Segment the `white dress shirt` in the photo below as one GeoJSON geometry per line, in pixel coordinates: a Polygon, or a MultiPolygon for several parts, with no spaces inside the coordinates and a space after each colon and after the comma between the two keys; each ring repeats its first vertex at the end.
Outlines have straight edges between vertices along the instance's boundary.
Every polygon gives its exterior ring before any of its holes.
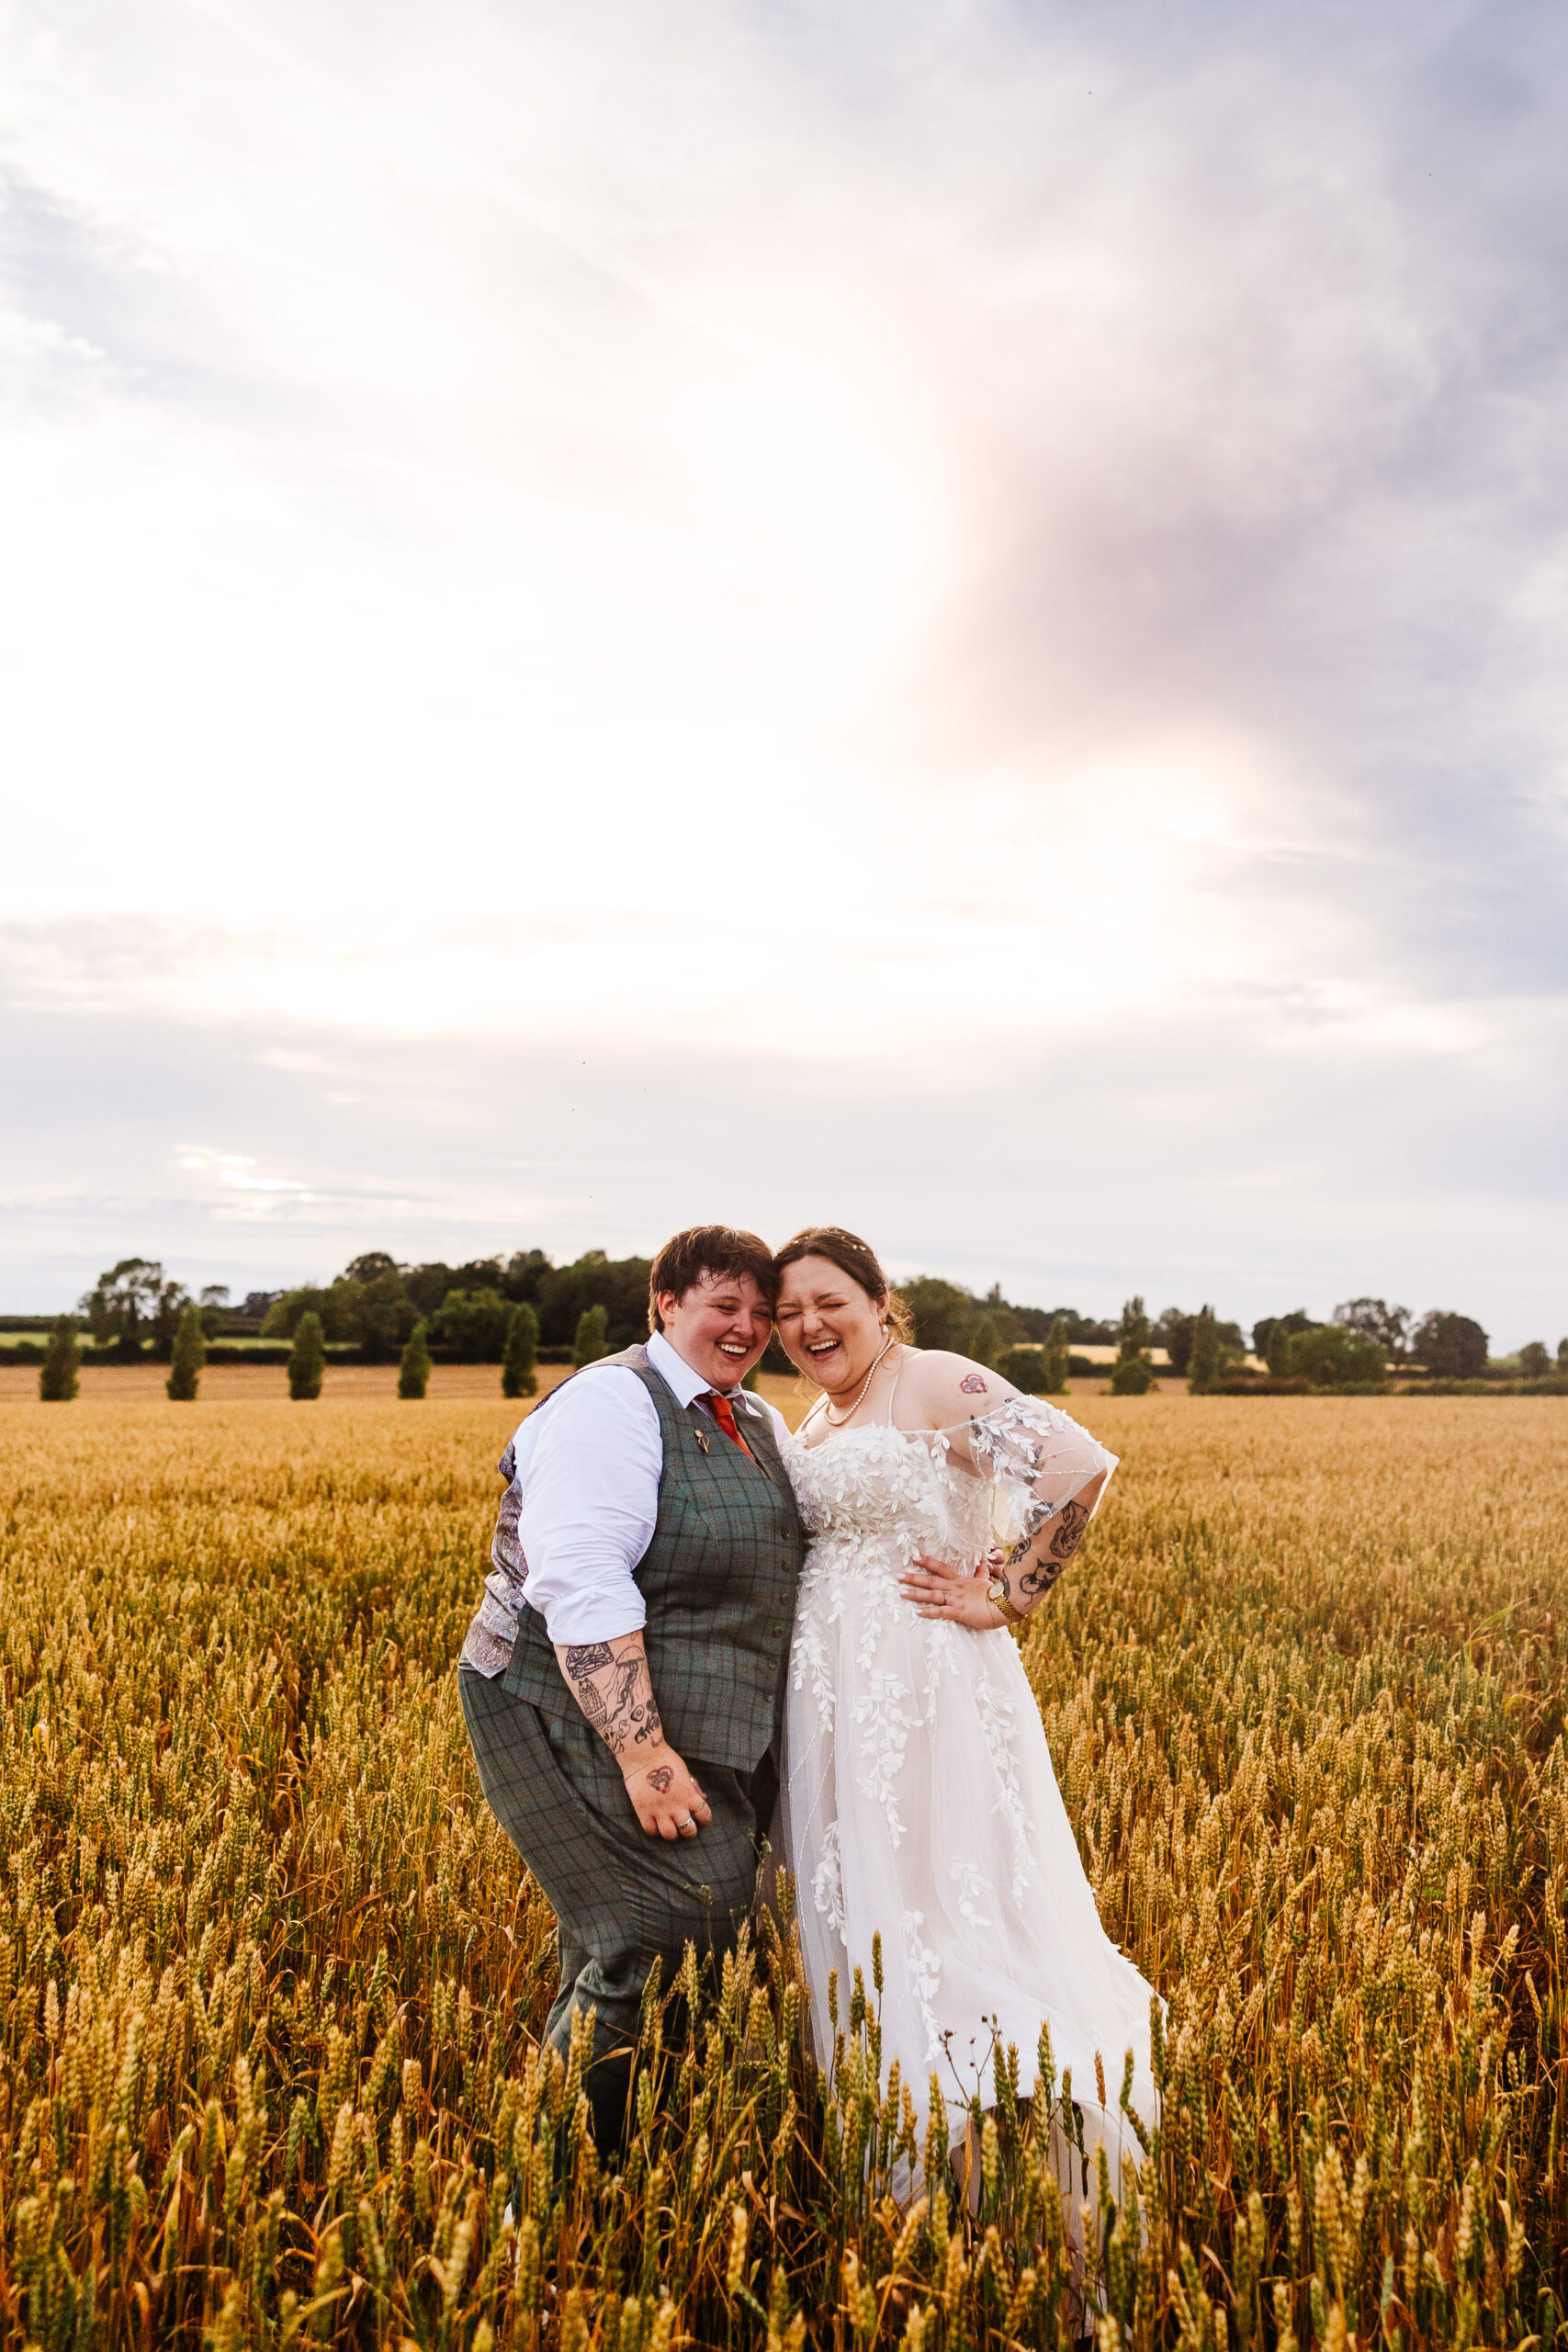
{"type": "MultiPolygon", "coordinates": [[[[609,1640],[644,1626],[646,1609],[633,1573],[653,1538],[663,1460],[658,1412],[643,1380],[627,1366],[588,1367],[522,1421],[514,1439],[515,1474],[522,1498],[517,1536],[527,1565],[526,1600],[543,1614],[552,1644],[577,1645],[609,1640]]],[[[660,1332],[647,1341],[649,1359],[682,1408],[712,1389],[660,1332]]],[[[781,1442],[788,1428],[775,1409],[758,1396],[737,1389],[728,1392],[738,1417],[771,1415],[781,1442]]]]}

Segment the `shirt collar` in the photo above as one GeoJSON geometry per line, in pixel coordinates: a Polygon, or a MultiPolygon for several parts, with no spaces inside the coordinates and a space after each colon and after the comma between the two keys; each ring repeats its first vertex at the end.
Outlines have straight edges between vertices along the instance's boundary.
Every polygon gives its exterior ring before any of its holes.
{"type": "MultiPolygon", "coordinates": [[[[649,1363],[661,1376],[680,1405],[687,1408],[697,1398],[712,1393],[712,1385],[695,1373],[661,1332],[653,1332],[647,1342],[649,1363]]],[[[723,1392],[750,1413],[755,1408],[755,1400],[738,1386],[723,1392]]]]}

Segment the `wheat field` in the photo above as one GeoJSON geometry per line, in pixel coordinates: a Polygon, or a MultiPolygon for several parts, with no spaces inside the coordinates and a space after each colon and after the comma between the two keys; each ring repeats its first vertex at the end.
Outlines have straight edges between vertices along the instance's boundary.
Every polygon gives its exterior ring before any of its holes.
{"type": "MultiPolygon", "coordinates": [[[[893,2194],[919,2151],[878,2049],[875,1984],[840,1987],[839,2060],[826,2079],[809,2059],[785,1899],[716,1984],[652,1988],[637,2137],[613,2175],[596,2163],[575,2075],[536,2041],[554,1981],[553,1921],[478,1797],[451,1671],[484,1562],[511,1408],[479,1385],[404,1406],[361,1385],[301,1407],[215,1382],[193,1407],[122,1382],[60,1408],[7,1399],[0,1415],[3,1915],[0,1918],[0,2301],[7,2342],[51,2346],[365,2345],[622,2352],[676,2346],[1057,2346],[1094,2326],[1097,2349],[1551,2345],[1568,2281],[1564,1712],[1568,1411],[1554,1400],[1076,1400],[1124,1462],[1091,1540],[1026,1639],[1025,1657],[1102,1917],[1168,2000],[1142,2166],[1071,2183],[1089,2213],[1089,2277],[1074,2284],[1051,2139],[1076,2106],[1044,2051],[1001,2052],[967,2197],[940,2166],[913,2205],[893,2194]]],[[[1103,2052],[1113,2103],[1122,2053],[1103,2052]]]]}

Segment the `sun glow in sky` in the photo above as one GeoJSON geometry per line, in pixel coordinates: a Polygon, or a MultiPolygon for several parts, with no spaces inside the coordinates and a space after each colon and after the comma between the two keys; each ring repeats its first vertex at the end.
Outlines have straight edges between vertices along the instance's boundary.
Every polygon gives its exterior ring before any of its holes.
{"type": "Polygon", "coordinates": [[[1551,227],[1568,194],[1563,24],[1512,5],[1281,17],[1065,6],[423,6],[17,0],[0,34],[0,669],[6,786],[0,923],[9,1303],[49,1306],[132,1250],[240,1288],[331,1272],[356,1249],[648,1248],[674,1224],[725,1214],[774,1236],[824,1215],[865,1228],[894,1261],[1105,1312],[1130,1291],[1251,1316],[1371,1290],[1479,1314],[1500,1346],[1568,1329],[1562,1216],[1568,565],[1568,308],[1551,227]]]}

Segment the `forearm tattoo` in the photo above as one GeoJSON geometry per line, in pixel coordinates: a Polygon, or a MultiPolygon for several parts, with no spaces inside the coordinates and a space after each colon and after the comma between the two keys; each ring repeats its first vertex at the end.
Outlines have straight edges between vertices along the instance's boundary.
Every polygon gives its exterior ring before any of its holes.
{"type": "Polygon", "coordinates": [[[1053,1533],[1049,1548],[1052,1558],[1065,1563],[1073,1556],[1081,1543],[1091,1515],[1088,1507],[1078,1500],[1071,1500],[1065,1505],[1053,1533]]]}
{"type": "Polygon", "coordinates": [[[1033,1531],[1015,1544],[993,1576],[1005,1586],[1013,1605],[1027,1613],[1052,1587],[1081,1544],[1091,1516],[1089,1507],[1075,1499],[1066,1504],[1057,1516],[1043,1555],[1025,1566],[1037,1538],[1033,1531]]]}
{"type": "Polygon", "coordinates": [[[609,1642],[568,1646],[560,1655],[564,1673],[585,1716],[617,1758],[637,1748],[651,1749],[661,1744],[663,1733],[640,1638],[633,1637],[619,1654],[609,1642]]]}

